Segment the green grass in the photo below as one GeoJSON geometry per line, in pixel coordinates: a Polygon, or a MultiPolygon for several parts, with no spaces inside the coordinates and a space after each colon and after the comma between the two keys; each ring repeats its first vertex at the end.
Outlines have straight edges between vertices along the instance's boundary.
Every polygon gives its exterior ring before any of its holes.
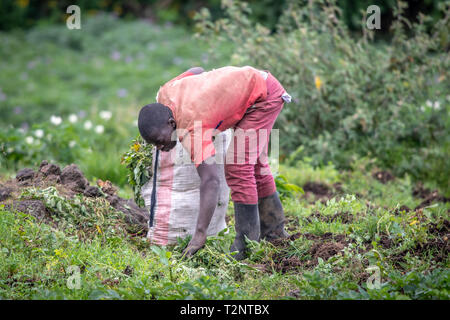
{"type": "MultiPolygon", "coordinates": [[[[121,234],[116,220],[117,216],[105,214],[101,227],[103,232],[96,232],[94,227],[80,228],[91,220],[68,220],[70,227],[56,229],[25,214],[0,209],[0,297],[6,299],[280,299],[449,299],[449,254],[433,244],[443,241],[445,235],[436,233],[433,228],[440,229],[448,218],[449,204],[437,203],[418,211],[407,212],[395,210],[406,203],[413,207],[419,203],[409,192],[412,188],[409,179],[398,179],[382,185],[367,171],[339,172],[339,177],[326,182],[341,182],[343,190],[358,192],[369,190],[367,196],[359,197],[346,193],[326,201],[312,201],[298,195],[284,198],[283,203],[288,220],[287,227],[291,235],[300,232],[301,236],[278,245],[263,241],[249,243],[252,249],[249,258],[241,262],[234,261],[227,255],[234,236],[233,218],[231,219],[228,233],[224,232],[215,237],[209,237],[206,246],[190,260],[181,260],[181,252],[189,239],[182,240],[175,246],[160,248],[152,246],[143,239],[121,234]],[[322,238],[329,232],[344,236],[348,243],[335,255],[323,259],[319,257],[315,264],[311,248],[328,242],[322,238]],[[368,289],[366,279],[374,272],[365,270],[370,266],[380,269],[381,287],[368,289]],[[80,290],[67,287],[74,275],[69,266],[77,266],[80,271],[80,290]],[[353,219],[349,222],[334,216],[342,212],[353,219]],[[115,234],[110,231],[110,225],[117,225],[115,234]],[[286,264],[289,259],[300,264],[286,264]]],[[[337,174],[333,168],[313,169],[302,163],[312,177],[333,177],[337,174]]],[[[102,212],[109,211],[100,204],[93,207],[102,212]]],[[[284,173],[295,169],[282,167],[279,172],[284,173]]],[[[230,205],[229,216],[233,212],[230,205]]]]}

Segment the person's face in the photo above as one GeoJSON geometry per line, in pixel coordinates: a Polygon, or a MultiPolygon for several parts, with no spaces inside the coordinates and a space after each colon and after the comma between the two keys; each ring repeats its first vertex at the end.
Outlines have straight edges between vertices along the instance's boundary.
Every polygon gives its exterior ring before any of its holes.
{"type": "Polygon", "coordinates": [[[155,145],[157,149],[162,151],[167,152],[174,148],[175,147],[177,142],[176,139],[177,139],[176,134],[175,127],[176,129],[175,121],[171,118],[168,122],[160,131],[156,132],[154,136],[151,137],[152,139],[151,143],[155,145]]]}

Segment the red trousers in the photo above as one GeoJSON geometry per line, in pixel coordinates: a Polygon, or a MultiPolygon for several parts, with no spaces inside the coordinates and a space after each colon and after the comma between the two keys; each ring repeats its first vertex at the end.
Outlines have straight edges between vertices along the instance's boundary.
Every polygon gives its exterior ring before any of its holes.
{"type": "Polygon", "coordinates": [[[258,198],[262,198],[273,194],[276,190],[275,183],[268,162],[268,147],[270,134],[275,121],[284,105],[282,95],[286,92],[276,78],[269,73],[266,81],[267,87],[267,99],[257,103],[248,109],[243,118],[234,127],[234,135],[230,146],[227,152],[227,157],[225,165],[225,172],[227,183],[231,190],[231,197],[234,202],[246,204],[258,204],[258,198]]]}

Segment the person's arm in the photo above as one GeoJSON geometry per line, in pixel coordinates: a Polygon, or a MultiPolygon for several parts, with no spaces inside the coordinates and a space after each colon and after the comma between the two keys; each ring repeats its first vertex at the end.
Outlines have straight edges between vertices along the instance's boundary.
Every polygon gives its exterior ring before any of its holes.
{"type": "Polygon", "coordinates": [[[203,247],[206,241],[207,231],[218,201],[219,195],[219,185],[218,168],[215,162],[212,164],[206,164],[204,161],[196,168],[201,180],[200,189],[200,208],[195,232],[191,240],[186,248],[183,252],[185,256],[190,257],[203,247]]]}

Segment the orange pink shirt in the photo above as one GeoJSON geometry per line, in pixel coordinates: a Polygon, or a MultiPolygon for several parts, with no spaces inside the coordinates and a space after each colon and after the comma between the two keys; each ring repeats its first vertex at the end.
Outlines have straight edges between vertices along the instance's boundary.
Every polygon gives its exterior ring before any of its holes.
{"type": "Polygon", "coordinates": [[[242,119],[247,109],[256,102],[265,100],[267,96],[267,89],[265,80],[259,70],[249,66],[239,67],[229,66],[195,75],[187,71],[163,85],[158,92],[157,101],[169,107],[173,113],[177,126],[178,137],[185,148],[190,152],[192,160],[196,166],[215,154],[212,138],[214,134],[214,129],[218,126],[217,130],[222,131],[232,127],[242,119]]]}

